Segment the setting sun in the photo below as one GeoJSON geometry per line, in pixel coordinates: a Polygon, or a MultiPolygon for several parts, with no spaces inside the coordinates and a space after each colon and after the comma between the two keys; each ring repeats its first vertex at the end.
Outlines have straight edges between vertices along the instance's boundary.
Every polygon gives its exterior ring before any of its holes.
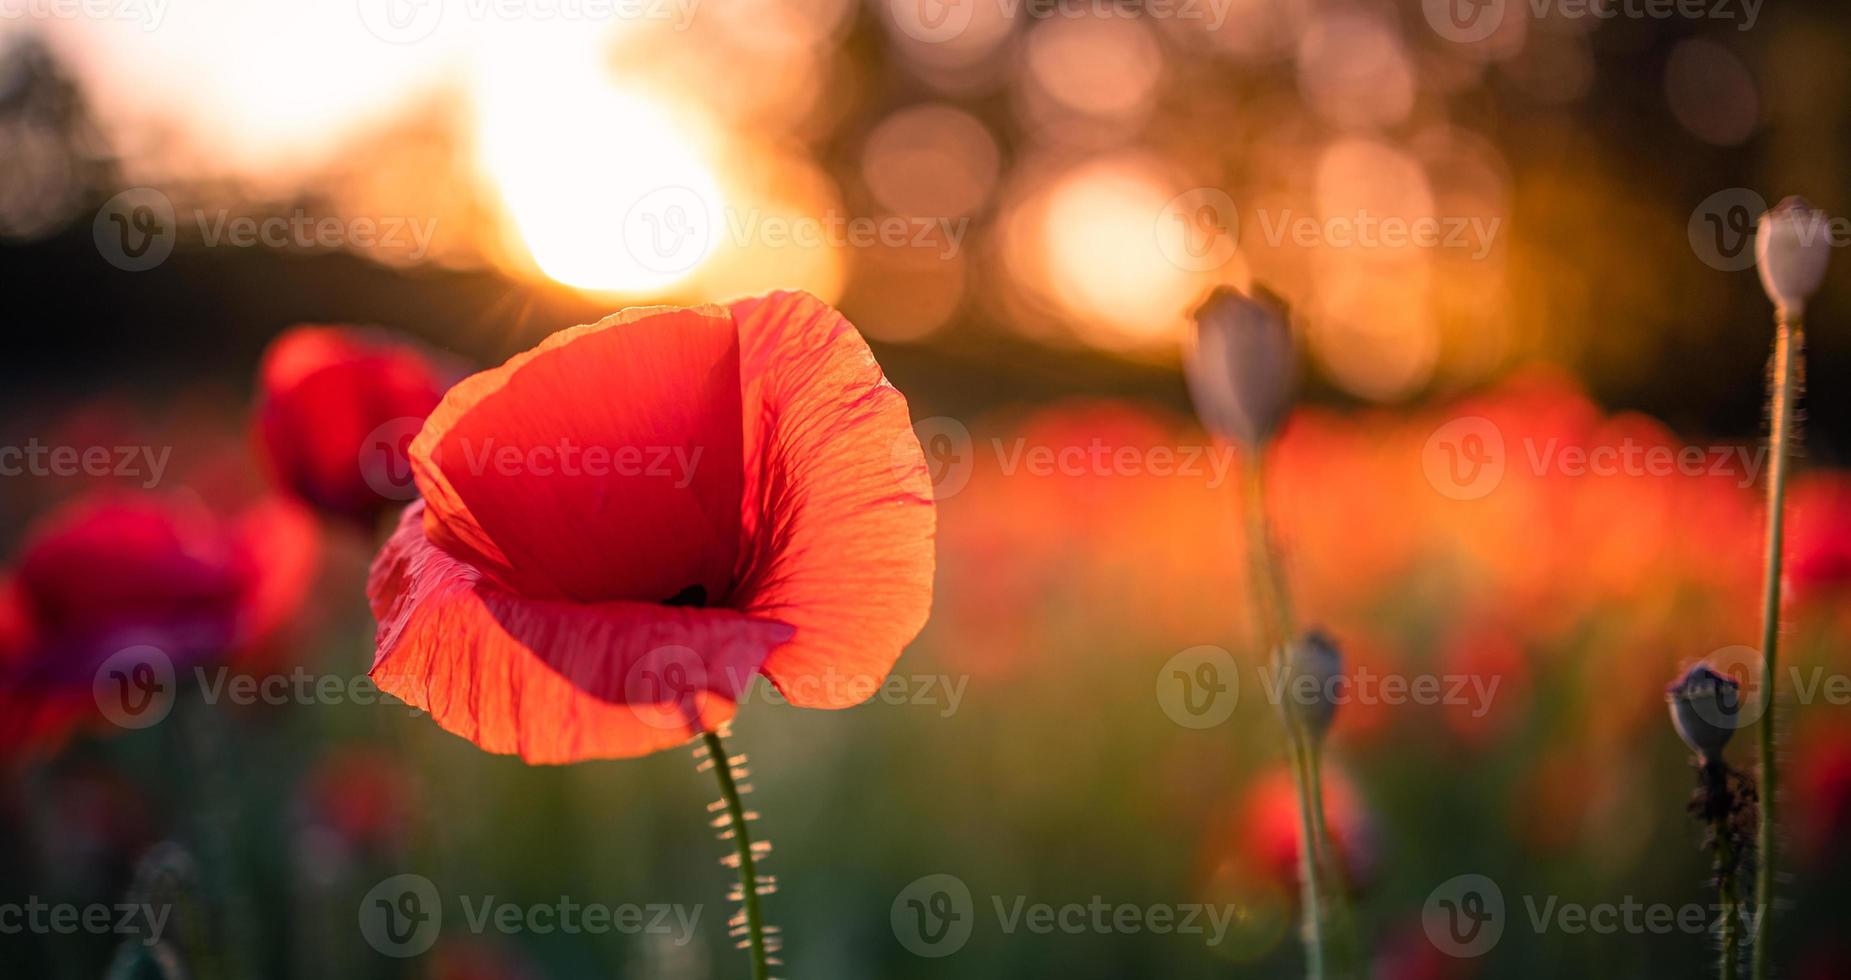
{"type": "Polygon", "coordinates": [[[490,73],[495,83],[484,87],[478,105],[478,148],[481,164],[500,195],[523,244],[541,271],[554,280],[585,290],[633,294],[656,291],[684,279],[710,256],[723,228],[722,197],[715,177],[678,118],[646,96],[616,87],[590,60],[580,67],[555,63],[560,52],[550,48],[535,53],[549,61],[544,72],[519,63],[490,73]]]}

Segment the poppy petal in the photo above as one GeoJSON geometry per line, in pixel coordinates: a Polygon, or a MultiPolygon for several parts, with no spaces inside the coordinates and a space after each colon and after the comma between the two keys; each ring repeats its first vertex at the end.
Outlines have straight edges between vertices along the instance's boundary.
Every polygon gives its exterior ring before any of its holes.
{"type": "Polygon", "coordinates": [[[373,329],[305,326],[286,330],[266,351],[259,374],[261,398],[255,417],[255,445],[274,483],[316,507],[372,530],[380,513],[409,491],[402,445],[373,447],[366,444],[384,431],[409,432],[391,427],[402,419],[412,430],[437,404],[452,374],[418,346],[373,329]]]}
{"type": "Polygon", "coordinates": [[[423,503],[412,504],[374,565],[367,590],[379,625],[372,677],[382,690],[430,713],[437,724],[491,752],[517,753],[529,763],[560,763],[592,758],[634,757],[675,745],[731,718],[739,695],[771,649],[792,633],[786,624],[729,610],[677,607],[630,601],[591,603],[523,598],[505,591],[425,537],[423,503]]]}
{"type": "Polygon", "coordinates": [[[841,314],[807,292],[781,292],[732,304],[741,339],[746,412],[746,536],[748,541],[735,607],[796,626],[796,636],[769,656],[763,670],[790,702],[803,707],[845,708],[869,698],[926,620],[931,605],[935,519],[929,477],[904,396],[887,381],[859,333],[841,314]]]}
{"type": "Polygon", "coordinates": [[[621,599],[662,602],[698,585],[711,597],[728,592],[740,541],[741,443],[738,336],[723,309],[634,309],[558,333],[500,367],[474,375],[451,389],[412,444],[411,453],[431,539],[519,595],[596,602],[621,599]]]}

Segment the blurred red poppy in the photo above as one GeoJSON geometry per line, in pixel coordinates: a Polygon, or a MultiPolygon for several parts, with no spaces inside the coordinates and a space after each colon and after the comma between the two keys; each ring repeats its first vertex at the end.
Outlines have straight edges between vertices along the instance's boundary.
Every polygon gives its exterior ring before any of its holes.
{"type": "Polygon", "coordinates": [[[47,516],[29,533],[16,562],[5,632],[13,648],[0,679],[0,747],[58,741],[71,725],[93,713],[92,683],[100,666],[119,650],[142,645],[153,647],[176,670],[259,649],[302,600],[314,567],[316,539],[307,513],[275,498],[260,502],[232,521],[219,518],[192,497],[106,493],[83,499],[47,516]]]}
{"type": "Polygon", "coordinates": [[[1831,595],[1851,582],[1851,480],[1839,473],[1811,473],[1795,487],[1790,508],[1790,554],[1787,571],[1793,602],[1803,602],[1831,595]]]}
{"type": "Polygon", "coordinates": [[[928,476],[903,396],[887,382],[855,328],[837,312],[808,293],[777,293],[720,307],[634,309],[558,333],[500,367],[465,379],[450,391],[411,446],[411,462],[424,500],[411,506],[375,563],[368,591],[379,626],[373,676],[381,688],[430,713],[439,724],[484,748],[542,762],[633,756],[674,745],[728,719],[752,674],[763,672],[789,702],[804,707],[844,708],[870,697],[926,618],[932,594],[934,513],[928,476]]]}
{"type": "Polygon", "coordinates": [[[267,349],[260,368],[255,430],[258,453],[276,485],[327,514],[373,531],[381,514],[416,497],[407,457],[408,445],[455,375],[417,344],[379,330],[336,326],[298,326],[283,332],[267,349]]]}
{"type": "MultiPolygon", "coordinates": [[[[1299,826],[1296,789],[1289,772],[1282,768],[1260,775],[1249,787],[1236,817],[1232,840],[1247,858],[1274,880],[1295,893],[1298,886],[1299,826]]],[[[1326,825],[1333,848],[1329,865],[1352,891],[1363,889],[1374,877],[1375,847],[1368,815],[1349,779],[1326,763],[1324,775],[1324,798],[1326,825]]]]}
{"type": "Polygon", "coordinates": [[[415,774],[407,771],[389,754],[366,747],[349,747],[329,753],[305,776],[303,787],[304,817],[336,834],[342,842],[355,847],[385,847],[399,840],[408,828],[416,783],[415,774]]]}

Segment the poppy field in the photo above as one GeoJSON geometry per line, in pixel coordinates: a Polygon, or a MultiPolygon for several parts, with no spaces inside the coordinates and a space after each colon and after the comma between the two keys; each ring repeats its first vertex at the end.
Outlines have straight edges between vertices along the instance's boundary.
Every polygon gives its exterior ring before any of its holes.
{"type": "Polygon", "coordinates": [[[0,0],[0,592],[0,976],[53,980],[417,980],[1268,977],[1446,980],[1566,976],[1824,980],[1851,974],[1851,419],[1844,113],[1851,20],[1830,7],[1637,0],[1145,0],[277,0],[0,0]]]}

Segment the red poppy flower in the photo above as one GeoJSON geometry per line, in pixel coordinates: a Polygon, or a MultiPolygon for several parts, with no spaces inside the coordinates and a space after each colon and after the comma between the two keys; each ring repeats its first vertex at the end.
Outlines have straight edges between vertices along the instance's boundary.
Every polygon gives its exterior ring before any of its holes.
{"type": "MultiPolygon", "coordinates": [[[[1296,787],[1289,772],[1280,768],[1261,775],[1251,784],[1235,818],[1234,840],[1256,866],[1281,885],[1295,890],[1298,886],[1299,828],[1296,787]]],[[[1326,828],[1331,838],[1330,867],[1338,872],[1352,891],[1362,889],[1373,877],[1375,847],[1369,817],[1349,779],[1327,765],[1324,772],[1324,797],[1326,828]]]]}
{"type": "Polygon", "coordinates": [[[71,725],[94,711],[92,685],[98,670],[110,656],[131,646],[152,645],[176,670],[249,651],[261,645],[301,601],[314,565],[315,539],[310,520],[301,509],[274,499],[259,503],[235,520],[221,520],[194,499],[108,493],[86,498],[45,518],[28,536],[17,560],[5,630],[15,648],[0,669],[0,746],[58,740],[71,725]]]}
{"type": "Polygon", "coordinates": [[[753,673],[763,673],[793,705],[842,708],[870,697],[928,616],[933,568],[933,493],[904,399],[885,379],[859,334],[838,312],[806,293],[778,293],[721,306],[634,309],[556,334],[502,366],[465,379],[446,395],[410,448],[422,501],[411,506],[375,563],[368,590],[379,624],[374,676],[379,685],[485,749],[545,763],[638,755],[677,744],[726,720],[753,673]]]}
{"type": "Polygon", "coordinates": [[[1805,602],[1831,595],[1851,582],[1851,479],[1835,473],[1811,474],[1795,487],[1790,508],[1790,555],[1787,572],[1794,602],[1805,602]]]}
{"type": "Polygon", "coordinates": [[[268,348],[261,363],[255,425],[258,452],[276,485],[324,512],[372,531],[382,513],[416,497],[406,456],[409,443],[454,376],[421,347],[378,330],[327,326],[298,326],[284,332],[268,348]]]}
{"type": "Polygon", "coordinates": [[[362,746],[336,750],[320,760],[304,779],[303,800],[307,819],[335,833],[342,842],[353,847],[385,847],[400,838],[409,824],[413,803],[415,779],[390,756],[362,746]]]}

